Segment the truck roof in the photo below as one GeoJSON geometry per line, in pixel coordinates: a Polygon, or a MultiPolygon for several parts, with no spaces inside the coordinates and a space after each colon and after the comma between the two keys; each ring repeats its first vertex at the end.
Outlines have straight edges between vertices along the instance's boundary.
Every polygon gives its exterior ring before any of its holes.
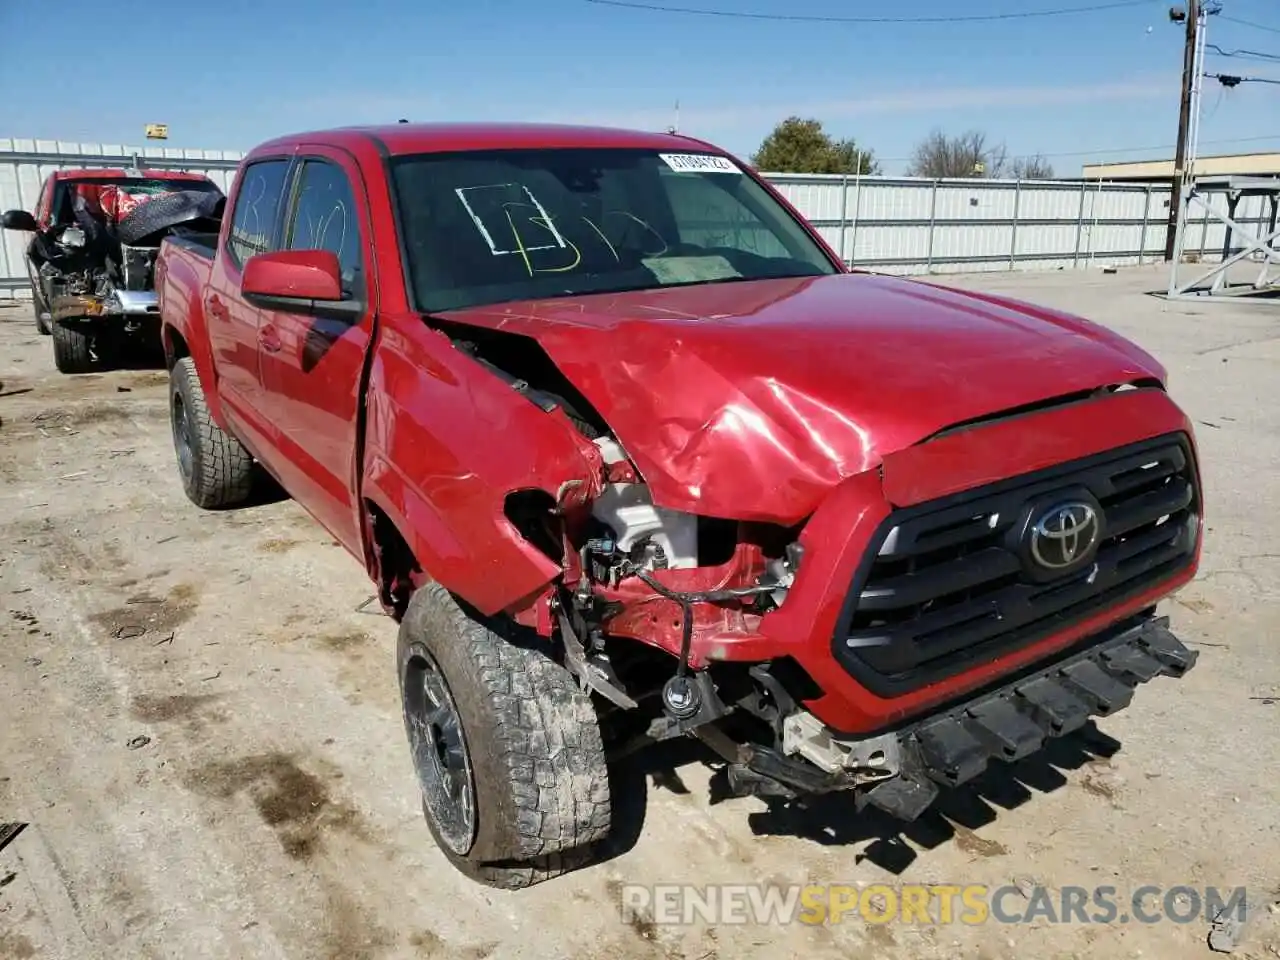
{"type": "Polygon", "coordinates": [[[302,143],[347,147],[372,143],[384,154],[396,155],[507,148],[581,148],[585,147],[681,150],[696,149],[721,153],[720,149],[697,139],[679,134],[648,132],[599,126],[531,123],[401,123],[388,125],[348,127],[286,135],[263,143],[253,150],[254,154],[302,143]]]}
{"type": "Polygon", "coordinates": [[[69,181],[85,179],[142,177],[156,179],[199,181],[206,181],[210,179],[203,174],[161,169],[126,170],[122,168],[84,168],[80,169],[67,169],[55,171],[51,176],[54,181],[69,181]]]}

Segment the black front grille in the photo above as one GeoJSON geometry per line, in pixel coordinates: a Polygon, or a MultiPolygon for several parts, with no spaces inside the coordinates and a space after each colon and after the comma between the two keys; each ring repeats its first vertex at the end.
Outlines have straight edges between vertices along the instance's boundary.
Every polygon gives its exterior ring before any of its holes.
{"type": "Polygon", "coordinates": [[[861,566],[832,643],[836,658],[877,695],[890,696],[912,690],[1046,636],[1104,608],[1124,602],[1189,565],[1194,558],[1200,510],[1196,471],[1187,437],[1179,433],[893,513],[873,540],[870,554],[861,566]],[[1024,531],[1045,509],[1065,500],[1092,503],[1101,519],[1101,534],[1092,559],[1058,577],[1029,559],[1024,531]]]}

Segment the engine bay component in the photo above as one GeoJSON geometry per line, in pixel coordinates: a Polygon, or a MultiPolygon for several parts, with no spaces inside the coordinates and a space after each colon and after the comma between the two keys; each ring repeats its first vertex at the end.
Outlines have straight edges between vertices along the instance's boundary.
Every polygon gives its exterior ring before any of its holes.
{"type": "MultiPolygon", "coordinates": [[[[642,483],[609,483],[592,505],[592,515],[612,531],[617,550],[640,561],[641,568],[688,568],[698,566],[697,518],[693,515],[665,509],[654,505],[647,486],[642,483]],[[637,557],[635,551],[644,549],[649,543],[656,548],[643,558],[637,557]]],[[[607,464],[626,462],[627,456],[617,441],[609,436],[595,440],[607,464]]]]}

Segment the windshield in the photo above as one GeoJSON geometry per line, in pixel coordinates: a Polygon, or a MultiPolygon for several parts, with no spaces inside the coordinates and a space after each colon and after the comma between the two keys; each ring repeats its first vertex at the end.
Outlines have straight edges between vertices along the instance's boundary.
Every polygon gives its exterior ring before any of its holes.
{"type": "Polygon", "coordinates": [[[516,300],[667,287],[677,285],[830,274],[838,271],[804,228],[756,182],[728,159],[708,154],[665,154],[649,150],[597,149],[528,149],[403,156],[392,161],[392,179],[413,298],[419,311],[432,312],[516,300]]]}

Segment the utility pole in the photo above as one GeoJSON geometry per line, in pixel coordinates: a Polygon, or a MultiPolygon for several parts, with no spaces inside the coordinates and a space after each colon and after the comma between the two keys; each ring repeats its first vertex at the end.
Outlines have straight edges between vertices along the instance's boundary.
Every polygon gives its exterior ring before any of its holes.
{"type": "Polygon", "coordinates": [[[1169,216],[1166,235],[1165,262],[1171,262],[1174,256],[1177,225],[1181,212],[1183,183],[1186,169],[1188,137],[1191,124],[1192,94],[1197,68],[1197,50],[1199,37],[1201,0],[1188,0],[1186,12],[1170,10],[1170,18],[1176,23],[1180,15],[1185,18],[1186,29],[1177,145],[1171,189],[1169,216]]]}

